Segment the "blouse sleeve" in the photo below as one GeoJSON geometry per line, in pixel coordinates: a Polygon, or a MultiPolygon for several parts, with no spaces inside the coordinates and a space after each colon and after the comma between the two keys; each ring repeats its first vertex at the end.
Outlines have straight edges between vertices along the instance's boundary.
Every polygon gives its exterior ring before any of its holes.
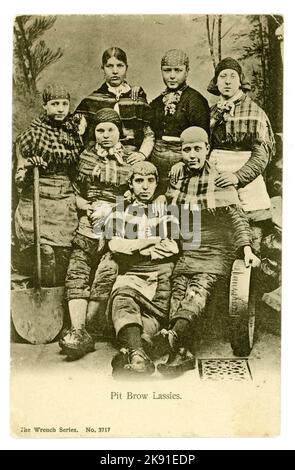
{"type": "Polygon", "coordinates": [[[205,98],[197,96],[192,96],[189,102],[189,118],[190,126],[196,126],[201,127],[207,131],[209,137],[210,131],[210,109],[207,101],[205,98]]]}
{"type": "Polygon", "coordinates": [[[247,162],[235,173],[239,181],[239,187],[243,187],[253,181],[255,178],[264,173],[266,167],[269,162],[269,155],[268,148],[266,143],[254,143],[252,149],[251,156],[247,162]]]}
{"type": "Polygon", "coordinates": [[[251,234],[249,222],[246,215],[241,207],[232,205],[227,208],[227,212],[229,213],[231,219],[232,225],[234,232],[234,243],[236,251],[238,251],[245,246],[251,246],[251,234]]]}

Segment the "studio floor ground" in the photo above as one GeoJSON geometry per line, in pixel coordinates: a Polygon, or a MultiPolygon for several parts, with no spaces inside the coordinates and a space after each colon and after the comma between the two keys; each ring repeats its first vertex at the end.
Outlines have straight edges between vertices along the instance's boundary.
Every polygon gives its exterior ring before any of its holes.
{"type": "Polygon", "coordinates": [[[200,374],[200,364],[206,364],[201,361],[210,358],[227,359],[234,358],[229,343],[219,339],[207,339],[202,342],[197,353],[197,368],[177,378],[165,379],[157,372],[146,380],[119,381],[112,378],[110,362],[115,352],[113,345],[102,342],[96,342],[96,350],[77,361],[69,362],[60,354],[57,342],[45,345],[11,343],[11,434],[22,437],[86,437],[135,436],[139,437],[152,436],[265,436],[279,434],[280,384],[280,337],[260,331],[248,361],[250,374],[244,374],[241,380],[234,376],[241,364],[235,363],[229,376],[200,374]]]}

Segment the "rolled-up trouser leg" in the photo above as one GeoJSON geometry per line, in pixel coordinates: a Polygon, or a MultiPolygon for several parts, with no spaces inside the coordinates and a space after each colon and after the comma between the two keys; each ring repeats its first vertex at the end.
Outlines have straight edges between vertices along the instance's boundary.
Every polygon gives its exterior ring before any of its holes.
{"type": "Polygon", "coordinates": [[[56,263],[55,261],[56,267],[56,285],[60,286],[64,285],[70,257],[72,252],[72,248],[70,247],[54,247],[55,257],[56,263]]]}
{"type": "Polygon", "coordinates": [[[160,328],[160,323],[154,316],[147,314],[144,313],[142,316],[142,321],[143,329],[142,338],[143,338],[148,341],[151,341],[154,335],[159,332],[160,328]]]}
{"type": "Polygon", "coordinates": [[[140,307],[134,299],[129,296],[123,294],[119,294],[114,297],[112,304],[112,320],[116,334],[117,336],[121,329],[127,325],[134,324],[138,324],[141,328],[143,327],[140,307]]]}
{"type": "MultiPolygon", "coordinates": [[[[187,282],[186,287],[185,294],[182,299],[178,298],[178,309],[173,311],[173,315],[171,315],[170,322],[171,326],[173,326],[177,319],[184,319],[191,322],[199,317],[204,310],[209,297],[218,278],[217,274],[205,273],[199,273],[192,276],[187,282]]],[[[171,302],[173,302],[173,297],[177,293],[179,297],[182,295],[184,283],[178,282],[181,280],[176,278],[173,282],[175,282],[175,286],[173,288],[173,293],[171,302]],[[177,289],[174,288],[177,284],[177,289]],[[179,287],[181,283],[182,287],[179,287]]]]}
{"type": "Polygon", "coordinates": [[[92,239],[80,234],[76,234],[73,244],[73,250],[70,259],[65,282],[67,300],[78,299],[89,299],[93,273],[97,266],[100,256],[98,252],[99,244],[99,239],[92,239]]]}
{"type": "Polygon", "coordinates": [[[91,262],[90,255],[81,249],[79,248],[75,248],[72,253],[69,264],[66,277],[65,283],[66,293],[66,297],[68,301],[74,299],[88,299],[90,294],[90,284],[91,262]]]}
{"type": "Polygon", "coordinates": [[[111,257],[108,251],[101,259],[96,270],[91,288],[90,297],[91,300],[103,301],[107,302],[110,296],[113,285],[117,277],[118,273],[118,265],[116,261],[111,257]]]}

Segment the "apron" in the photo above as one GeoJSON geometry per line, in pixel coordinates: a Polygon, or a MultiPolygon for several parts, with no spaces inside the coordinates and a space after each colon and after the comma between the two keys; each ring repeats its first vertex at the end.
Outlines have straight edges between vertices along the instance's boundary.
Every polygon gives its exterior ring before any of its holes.
{"type": "MultiPolygon", "coordinates": [[[[71,247],[73,238],[78,225],[78,218],[76,208],[76,200],[71,182],[68,176],[64,175],[54,175],[46,177],[40,177],[39,184],[40,210],[40,222],[41,244],[47,244],[53,246],[71,247]]],[[[17,237],[19,241],[21,250],[25,249],[34,244],[33,207],[33,190],[31,186],[28,190],[23,192],[19,201],[15,214],[15,228],[17,237]]]]}
{"type": "Polygon", "coordinates": [[[158,271],[145,273],[143,272],[139,272],[131,273],[133,272],[128,272],[122,275],[118,275],[116,280],[113,286],[112,292],[114,292],[118,289],[127,287],[135,290],[142,296],[146,297],[151,302],[155,296],[158,284],[158,271]]]}
{"type": "MultiPolygon", "coordinates": [[[[243,210],[248,213],[253,211],[270,209],[271,205],[269,196],[266,187],[262,174],[253,180],[253,181],[242,188],[238,189],[238,194],[243,210]]],[[[234,151],[219,149],[214,149],[210,156],[210,161],[215,165],[218,172],[230,172],[232,173],[238,171],[249,159],[251,155],[251,151],[234,151]]]]}

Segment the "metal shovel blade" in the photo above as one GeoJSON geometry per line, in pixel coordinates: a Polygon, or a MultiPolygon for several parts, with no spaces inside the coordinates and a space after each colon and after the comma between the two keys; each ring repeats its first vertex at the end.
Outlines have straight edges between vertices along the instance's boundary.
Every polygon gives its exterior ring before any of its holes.
{"type": "Polygon", "coordinates": [[[36,288],[16,290],[11,291],[11,301],[12,317],[15,328],[20,337],[33,344],[44,344],[52,341],[58,335],[61,330],[63,325],[64,307],[64,287],[55,287],[47,288],[43,287],[41,288],[36,288]]]}

